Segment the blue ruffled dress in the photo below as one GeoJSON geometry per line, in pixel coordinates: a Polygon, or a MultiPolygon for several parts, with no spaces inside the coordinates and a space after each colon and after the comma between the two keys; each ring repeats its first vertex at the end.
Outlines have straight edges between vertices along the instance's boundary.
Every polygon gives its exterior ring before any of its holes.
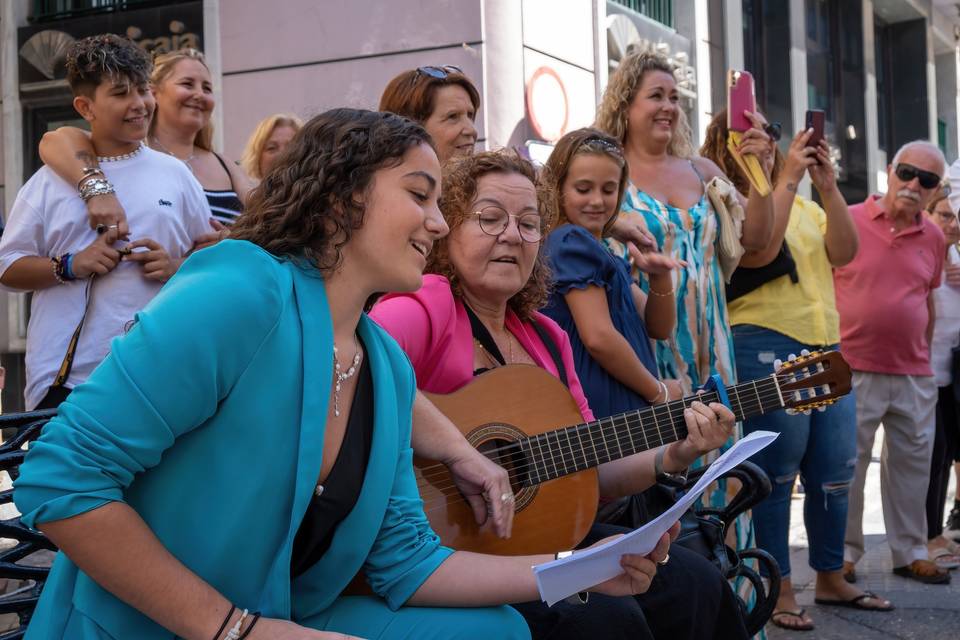
{"type": "Polygon", "coordinates": [[[554,286],[547,307],[540,310],[558,323],[570,337],[575,367],[591,409],[597,419],[650,405],[645,399],[610,375],[589,353],[580,337],[572,314],[564,296],[572,289],[584,289],[592,285],[604,288],[612,323],[632,347],[634,352],[651,374],[657,377],[656,359],[643,321],[636,308],[631,291],[632,282],[627,262],[614,256],[584,228],[566,223],[550,233],[546,239],[545,252],[553,274],[554,286]]]}

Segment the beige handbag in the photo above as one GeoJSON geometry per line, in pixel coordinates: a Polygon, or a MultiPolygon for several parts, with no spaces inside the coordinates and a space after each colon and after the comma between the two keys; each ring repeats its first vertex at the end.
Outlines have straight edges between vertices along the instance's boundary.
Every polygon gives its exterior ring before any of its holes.
{"type": "Polygon", "coordinates": [[[740,241],[745,214],[738,198],[735,187],[728,182],[718,177],[713,177],[706,185],[706,194],[719,220],[719,241],[717,245],[718,258],[725,282],[729,283],[745,251],[740,241]]]}

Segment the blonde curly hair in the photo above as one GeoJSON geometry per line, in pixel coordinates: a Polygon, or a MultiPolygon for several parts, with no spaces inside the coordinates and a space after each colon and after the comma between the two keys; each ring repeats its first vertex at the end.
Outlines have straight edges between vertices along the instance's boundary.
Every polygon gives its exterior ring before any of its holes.
{"type": "MultiPolygon", "coordinates": [[[[628,114],[630,106],[638,91],[647,72],[659,71],[674,75],[674,70],[667,59],[660,54],[645,51],[628,54],[610,77],[597,112],[595,127],[610,134],[626,146],[628,130],[628,114]]],[[[676,157],[689,158],[694,156],[694,146],[692,142],[692,131],[683,109],[678,109],[677,123],[667,148],[669,154],[676,157]]]]}

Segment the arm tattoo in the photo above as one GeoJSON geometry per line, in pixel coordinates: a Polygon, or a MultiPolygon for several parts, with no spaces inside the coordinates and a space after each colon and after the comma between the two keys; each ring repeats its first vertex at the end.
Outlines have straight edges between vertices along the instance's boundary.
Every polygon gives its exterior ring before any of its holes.
{"type": "Polygon", "coordinates": [[[94,166],[98,166],[97,159],[93,154],[86,150],[80,150],[75,153],[75,157],[83,162],[85,166],[89,167],[94,166]]]}
{"type": "Polygon", "coordinates": [[[786,189],[791,192],[795,193],[797,189],[797,185],[795,183],[789,182],[786,185],[786,189]]]}

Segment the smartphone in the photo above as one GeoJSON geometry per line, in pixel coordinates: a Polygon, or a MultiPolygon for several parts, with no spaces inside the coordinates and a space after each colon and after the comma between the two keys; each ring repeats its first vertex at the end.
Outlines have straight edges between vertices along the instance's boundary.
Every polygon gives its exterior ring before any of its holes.
{"type": "Polygon", "coordinates": [[[813,129],[813,132],[807,143],[807,146],[814,147],[818,147],[820,142],[824,136],[825,111],[821,110],[807,110],[805,118],[805,129],[813,129]]]}
{"type": "Polygon", "coordinates": [[[734,131],[745,132],[751,128],[753,124],[744,116],[744,111],[756,112],[756,103],[754,83],[754,79],[751,73],[747,71],[728,70],[727,77],[727,99],[728,129],[734,131]]]}

